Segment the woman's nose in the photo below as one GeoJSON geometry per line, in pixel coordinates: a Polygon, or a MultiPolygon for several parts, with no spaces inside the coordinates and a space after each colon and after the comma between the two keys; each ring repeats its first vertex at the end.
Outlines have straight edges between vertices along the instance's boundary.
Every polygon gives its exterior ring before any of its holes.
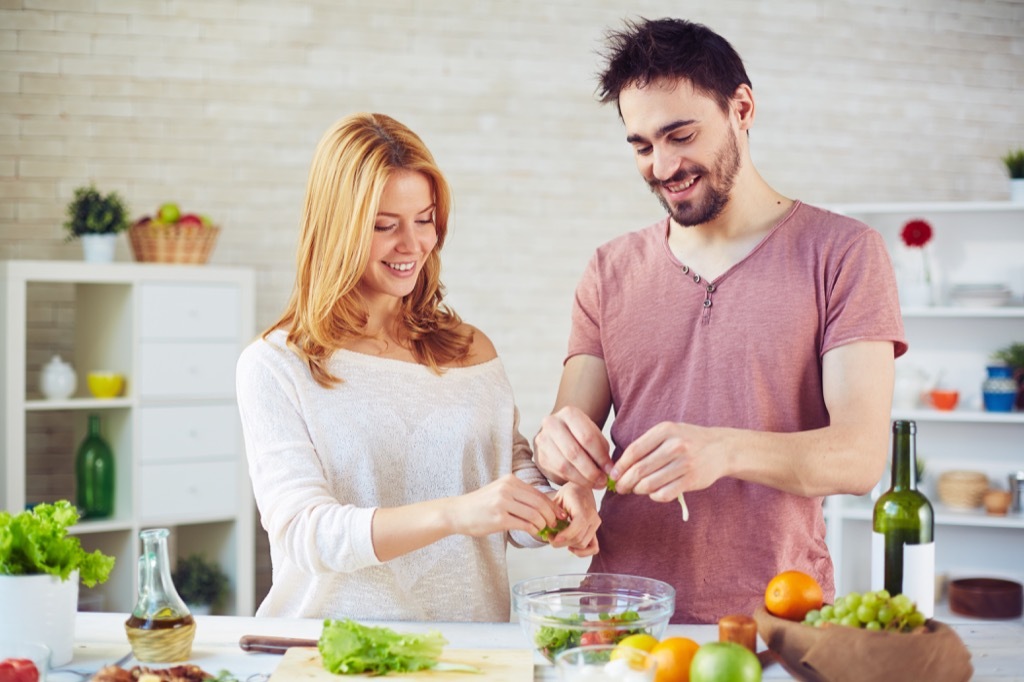
{"type": "Polygon", "coordinates": [[[398,249],[402,251],[411,252],[416,249],[416,241],[414,229],[410,226],[403,226],[399,231],[398,249]]]}

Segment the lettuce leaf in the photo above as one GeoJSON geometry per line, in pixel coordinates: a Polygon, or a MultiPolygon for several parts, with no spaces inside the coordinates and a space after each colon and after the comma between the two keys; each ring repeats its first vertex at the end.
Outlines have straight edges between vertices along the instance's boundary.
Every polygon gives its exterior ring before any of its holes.
{"type": "Polygon", "coordinates": [[[408,672],[434,668],[438,663],[443,647],[448,642],[438,631],[431,631],[425,634],[400,633],[385,627],[366,626],[349,619],[338,620],[326,619],[318,645],[325,669],[336,674],[385,674],[391,672],[408,672]]]}
{"type": "Polygon", "coordinates": [[[52,504],[39,504],[32,510],[13,515],[8,512],[0,512],[0,575],[22,575],[49,574],[66,581],[72,572],[77,569],[82,583],[91,587],[108,579],[115,562],[114,558],[103,554],[98,550],[87,554],[77,537],[67,535],[67,529],[79,520],[78,510],[65,499],[52,504]]]}

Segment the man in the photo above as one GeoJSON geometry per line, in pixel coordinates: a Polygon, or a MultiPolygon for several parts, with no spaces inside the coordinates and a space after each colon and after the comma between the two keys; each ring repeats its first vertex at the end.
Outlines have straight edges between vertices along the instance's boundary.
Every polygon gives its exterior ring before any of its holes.
{"type": "Polygon", "coordinates": [[[772,576],[791,568],[815,576],[830,601],[835,591],[821,506],[825,494],[865,494],[880,479],[886,460],[895,357],[906,350],[891,263],[880,235],[861,223],[787,198],[768,185],[751,162],[748,135],[755,118],[755,98],[742,61],[728,42],[704,26],[678,19],[633,22],[609,36],[607,63],[598,87],[602,101],[616,103],[640,173],[669,215],[648,228],[619,237],[597,249],[576,291],[569,348],[553,414],[545,418],[535,441],[535,460],[551,480],[603,488],[609,476],[616,486],[602,501],[599,552],[591,562],[590,571],[641,574],[667,581],[678,590],[674,622],[712,623],[728,613],[752,613],[772,576]],[[613,458],[601,430],[614,405],[613,458]],[[689,522],[683,522],[677,498],[689,508],[689,522]]]}

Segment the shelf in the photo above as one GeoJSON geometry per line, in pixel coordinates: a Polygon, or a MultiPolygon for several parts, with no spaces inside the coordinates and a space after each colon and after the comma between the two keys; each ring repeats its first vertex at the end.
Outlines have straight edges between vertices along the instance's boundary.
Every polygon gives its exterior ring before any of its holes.
{"type": "Polygon", "coordinates": [[[898,409],[894,408],[892,412],[893,418],[920,421],[985,424],[1001,424],[1024,425],[1024,412],[988,412],[980,410],[958,409],[947,411],[926,408],[916,409],[898,409]]]}
{"type": "Polygon", "coordinates": [[[916,307],[902,308],[901,313],[903,318],[1024,318],[1024,305],[1009,305],[996,307],[966,307],[950,306],[916,307]]]}
{"type": "Polygon", "coordinates": [[[135,593],[140,530],[165,525],[177,528],[173,549],[180,556],[199,551],[217,559],[233,586],[221,607],[224,614],[251,615],[254,601],[254,512],[234,394],[233,361],[254,335],[254,273],[251,269],[192,265],[120,263],[99,265],[77,261],[0,261],[0,315],[6,332],[0,339],[0,373],[7,378],[0,416],[0,510],[19,511],[30,501],[75,498],[74,454],[86,430],[86,414],[99,414],[116,459],[115,514],[107,519],[83,519],[69,529],[87,551],[99,551],[118,560],[110,579],[94,593],[103,597],[102,609],[128,611],[135,593]],[[117,398],[96,399],[84,384],[85,372],[80,372],[78,391],[67,399],[48,400],[29,382],[39,363],[59,352],[78,368],[109,368],[129,376],[129,387],[117,398]],[[183,483],[199,481],[223,503],[202,505],[175,493],[183,483]],[[203,458],[215,459],[213,469],[203,458]],[[157,492],[165,495],[153,505],[157,492]]]}
{"type": "Polygon", "coordinates": [[[38,399],[26,400],[24,406],[27,411],[87,410],[126,408],[132,406],[132,399],[127,397],[105,399],[89,398],[73,398],[61,400],[38,399]]]}
{"type": "MultiPolygon", "coordinates": [[[[984,527],[991,528],[1018,529],[1024,530],[1024,515],[1019,513],[1002,516],[989,515],[980,509],[954,509],[932,500],[935,525],[984,527]]],[[[857,500],[857,502],[840,502],[831,514],[842,520],[850,520],[871,522],[873,513],[873,506],[857,500]]]]}
{"type": "Polygon", "coordinates": [[[971,213],[994,212],[1011,212],[1024,211],[1024,203],[1017,203],[1006,201],[984,201],[977,202],[887,202],[856,204],[844,204],[828,205],[828,209],[835,212],[845,214],[898,214],[921,213],[971,213]]]}
{"type": "Polygon", "coordinates": [[[82,520],[69,528],[68,535],[81,535],[110,532],[127,531],[131,531],[133,527],[133,523],[131,519],[124,519],[112,518],[114,519],[92,520],[82,520]]]}

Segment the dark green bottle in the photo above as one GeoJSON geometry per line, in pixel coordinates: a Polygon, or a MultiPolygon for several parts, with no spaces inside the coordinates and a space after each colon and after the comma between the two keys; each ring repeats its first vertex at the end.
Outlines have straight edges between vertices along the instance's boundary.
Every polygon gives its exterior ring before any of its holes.
{"type": "Polygon", "coordinates": [[[76,459],[77,505],[86,519],[100,519],[110,517],[114,510],[115,484],[115,464],[112,450],[101,434],[101,423],[98,415],[88,415],[88,433],[78,449],[76,459]]]}
{"type": "Polygon", "coordinates": [[[917,604],[917,609],[929,619],[934,613],[935,570],[933,509],[927,497],[917,489],[916,446],[916,424],[912,421],[894,421],[892,428],[892,485],[877,501],[873,512],[872,557],[872,590],[886,589],[891,595],[904,594],[917,604]]]}

